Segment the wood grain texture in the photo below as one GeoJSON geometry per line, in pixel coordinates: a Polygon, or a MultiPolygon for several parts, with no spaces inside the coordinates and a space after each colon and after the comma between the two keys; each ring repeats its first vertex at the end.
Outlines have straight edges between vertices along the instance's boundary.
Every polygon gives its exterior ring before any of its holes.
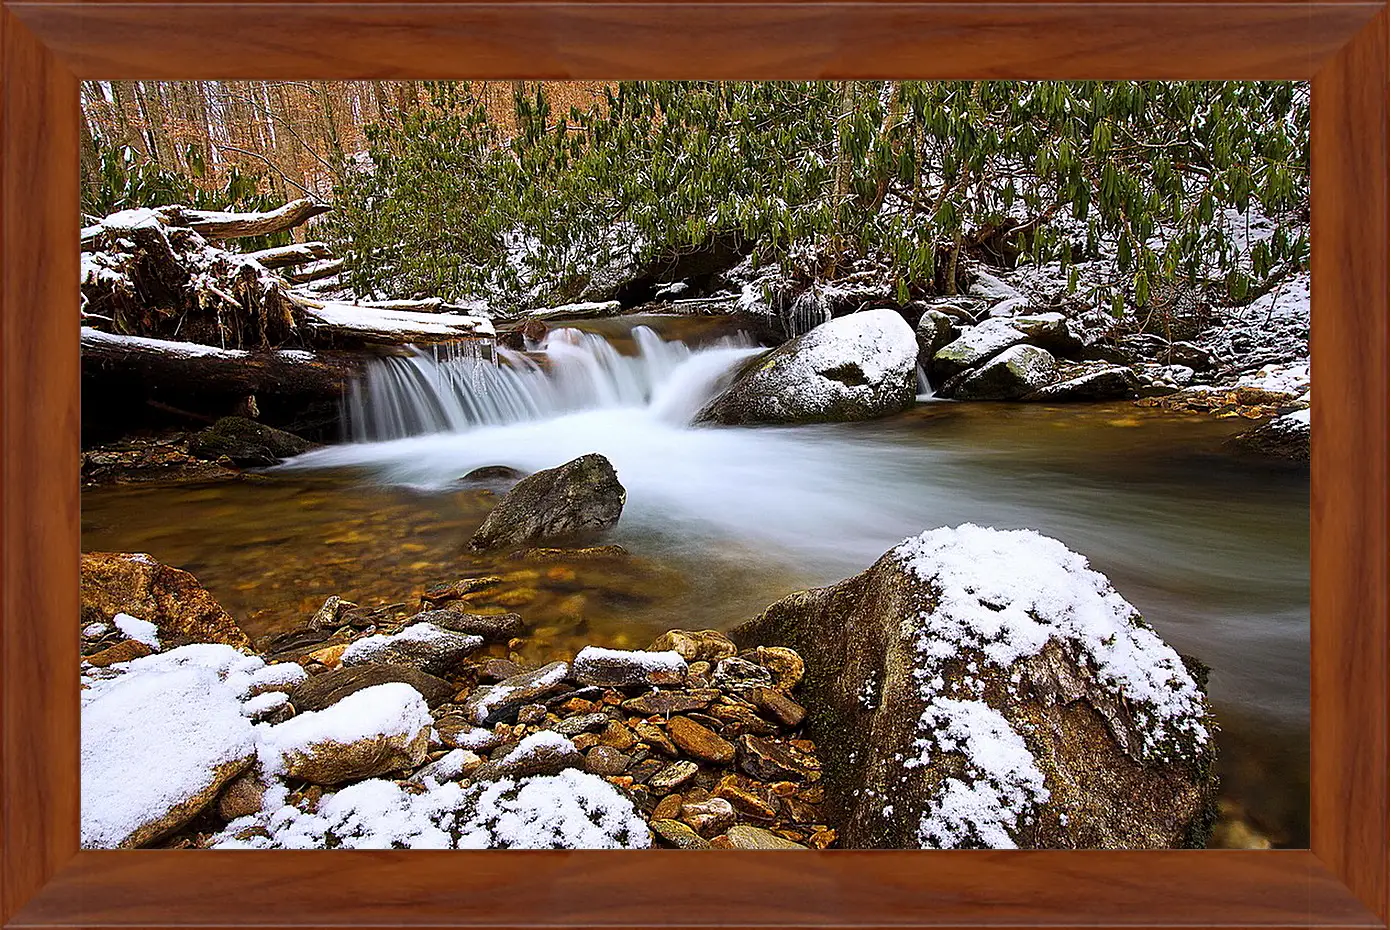
{"type": "Polygon", "coordinates": [[[1387,910],[1387,117],[1385,4],[1291,2],[990,4],[786,3],[372,3],[0,2],[0,431],[4,442],[0,478],[0,923],[16,927],[185,926],[679,926],[1385,926],[1387,910]],[[1314,376],[1319,384],[1312,463],[1313,852],[660,854],[656,853],[77,853],[77,683],[78,390],[76,85],[72,73],[105,78],[366,77],[1301,77],[1314,75],[1314,376]]]}
{"type": "Polygon", "coordinates": [[[1381,7],[1362,3],[951,3],[552,3],[166,3],[11,2],[9,7],[81,76],[96,78],[546,78],[967,78],[1020,77],[1043,78],[1307,78],[1381,7]]]}
{"type": "Polygon", "coordinates": [[[77,237],[76,80],[5,10],[0,10],[0,429],[4,455],[0,465],[0,737],[0,846],[0,919],[5,919],[74,853],[77,845],[78,763],[77,686],[72,665],[78,653],[78,468],[77,237]]]}
{"type": "Polygon", "coordinates": [[[152,853],[82,853],[11,922],[11,928],[74,925],[219,925],[243,919],[268,926],[438,926],[741,927],[1019,926],[1046,923],[1057,926],[1378,926],[1376,919],[1309,852],[827,852],[823,853],[533,852],[306,852],[152,853]]]}
{"type": "Polygon", "coordinates": [[[1387,822],[1388,816],[1388,518],[1388,313],[1388,178],[1387,15],[1385,11],[1317,75],[1312,88],[1312,380],[1320,387],[1312,408],[1311,513],[1311,847],[1385,922],[1388,890],[1387,822]]]}

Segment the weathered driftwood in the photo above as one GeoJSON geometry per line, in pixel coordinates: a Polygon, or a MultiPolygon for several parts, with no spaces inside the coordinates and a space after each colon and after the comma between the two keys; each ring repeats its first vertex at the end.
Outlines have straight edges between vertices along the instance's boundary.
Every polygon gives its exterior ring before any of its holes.
{"type": "Polygon", "coordinates": [[[123,377],[167,392],[237,396],[252,394],[296,395],[329,399],[340,397],[348,383],[361,372],[362,358],[339,353],[298,350],[239,350],[182,342],[113,334],[83,327],[80,340],[84,378],[99,373],[123,377]]]}
{"type": "Polygon", "coordinates": [[[300,270],[285,273],[286,278],[291,282],[297,284],[302,284],[331,277],[338,274],[342,269],[345,262],[341,259],[331,259],[316,263],[300,270]]]}
{"type": "Polygon", "coordinates": [[[333,257],[332,249],[325,243],[315,241],[273,248],[247,253],[246,257],[255,261],[267,268],[278,268],[295,266],[333,257]]]}
{"type": "Polygon", "coordinates": [[[193,210],[183,206],[161,207],[161,212],[168,217],[169,225],[189,227],[208,239],[230,239],[272,234],[298,226],[314,217],[330,211],[333,207],[304,198],[287,203],[276,210],[257,213],[243,213],[193,210]]]}
{"type": "Polygon", "coordinates": [[[370,301],[358,301],[359,306],[384,310],[434,313],[446,308],[443,300],[439,298],[425,298],[413,300],[409,299],[370,301]]]}

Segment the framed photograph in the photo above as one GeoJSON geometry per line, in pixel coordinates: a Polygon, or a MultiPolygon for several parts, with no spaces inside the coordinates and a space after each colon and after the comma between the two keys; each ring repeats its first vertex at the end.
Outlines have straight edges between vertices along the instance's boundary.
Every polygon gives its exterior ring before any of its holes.
{"type": "Polygon", "coordinates": [[[0,352],[4,438],[0,599],[0,921],[17,927],[134,925],[729,926],[1199,925],[1385,927],[1388,919],[1388,99],[1386,3],[416,3],[52,2],[0,2],[0,352]]]}

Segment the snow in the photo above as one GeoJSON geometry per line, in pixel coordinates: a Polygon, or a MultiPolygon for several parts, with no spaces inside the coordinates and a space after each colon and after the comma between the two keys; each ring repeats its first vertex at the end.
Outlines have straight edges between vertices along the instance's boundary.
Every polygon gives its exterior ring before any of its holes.
{"type": "Polygon", "coordinates": [[[290,806],[235,821],[218,837],[214,848],[323,848],[331,846],[362,849],[409,848],[483,848],[576,849],[645,848],[651,844],[647,826],[630,801],[609,783],[594,775],[571,769],[558,775],[480,783],[466,788],[452,782],[415,794],[381,778],[364,781],[323,797],[312,815],[290,806]],[[270,835],[237,839],[236,834],[252,826],[262,826],[270,835]]]}
{"type": "Polygon", "coordinates": [[[111,620],[126,637],[140,642],[154,650],[158,650],[160,645],[157,626],[152,623],[125,613],[117,613],[111,620]]]}
{"type": "Polygon", "coordinates": [[[530,760],[536,756],[549,753],[560,754],[577,754],[578,750],[572,741],[564,736],[549,730],[541,730],[522,739],[515,748],[502,759],[503,765],[516,765],[530,760]]]}
{"type": "Polygon", "coordinates": [[[1027,337],[1007,319],[991,318],[976,326],[965,329],[958,338],[940,349],[933,358],[954,361],[967,368],[973,367],[979,363],[994,356],[1011,347],[1026,341],[1027,337]]]}
{"type": "Polygon", "coordinates": [[[243,704],[241,710],[242,714],[249,717],[260,717],[277,709],[289,702],[289,697],[286,693],[278,691],[268,691],[252,697],[243,704]]]}
{"type": "Polygon", "coordinates": [[[1020,735],[1001,714],[982,701],[935,697],[928,705],[920,721],[920,736],[914,744],[922,754],[903,763],[909,768],[929,765],[938,752],[955,752],[964,756],[969,782],[949,777],[920,820],[918,838],[923,848],[960,848],[977,845],[989,848],[1018,848],[1012,834],[1050,798],[1043,775],[1020,735]]]}
{"type": "Polygon", "coordinates": [[[400,663],[417,664],[416,659],[426,664],[443,662],[457,655],[475,650],[483,645],[483,637],[450,631],[428,622],[419,622],[406,627],[395,635],[377,634],[357,640],[348,645],[340,658],[344,666],[373,663],[400,663]]]}
{"type": "Polygon", "coordinates": [[[161,820],[174,808],[208,792],[220,771],[254,755],[255,743],[252,725],[242,714],[236,691],[212,664],[148,662],[169,657],[173,652],[127,663],[127,672],[113,679],[93,681],[82,693],[81,780],[81,831],[83,848],[109,848],[119,845],[146,824],[161,820]]]}
{"type": "Polygon", "coordinates": [[[276,756],[294,752],[308,753],[315,744],[332,743],[347,745],[383,736],[413,735],[432,726],[433,720],[424,698],[410,685],[400,682],[391,682],[366,688],[349,695],[324,710],[304,712],[285,722],[268,728],[261,734],[262,760],[275,764],[276,756]]]}
{"type": "Polygon", "coordinates": [[[461,731],[456,735],[453,741],[459,747],[466,750],[477,750],[486,749],[498,743],[498,737],[492,731],[478,727],[472,727],[467,730],[461,731]]]}
{"type": "Polygon", "coordinates": [[[1023,297],[1020,291],[995,275],[977,268],[977,275],[975,280],[968,289],[968,295],[994,303],[1017,299],[1023,297]]]}
{"type": "Polygon", "coordinates": [[[653,651],[623,650],[586,646],[575,657],[573,667],[575,676],[584,681],[587,677],[610,678],[609,670],[640,670],[643,674],[664,673],[683,675],[687,672],[687,661],[674,651],[653,651]]]}
{"type": "Polygon", "coordinates": [[[105,635],[110,629],[109,623],[95,622],[87,625],[82,629],[82,636],[89,638],[99,638],[105,635]]]}
{"type": "MultiPolygon", "coordinates": [[[[965,523],[957,528],[939,528],[905,540],[894,552],[912,574],[930,586],[935,605],[920,615],[916,644],[920,664],[915,673],[923,683],[937,674],[941,665],[969,650],[978,652],[988,664],[1004,670],[1018,659],[1038,654],[1050,639],[1058,641],[1094,672],[1097,683],[1127,703],[1143,727],[1143,745],[1135,748],[1145,759],[1183,754],[1208,742],[1204,698],[1175,651],[1154,633],[1103,575],[1089,568],[1087,560],[1053,539],[1031,530],[1001,531],[965,523]]],[[[938,696],[925,687],[924,698],[930,700],[938,696]]]]}
{"type": "Polygon", "coordinates": [[[308,678],[308,674],[300,664],[292,662],[284,662],[263,667],[252,674],[249,683],[249,694],[253,696],[264,692],[287,691],[308,678]]]}
{"type": "Polygon", "coordinates": [[[318,307],[306,307],[304,311],[307,317],[342,330],[360,332],[366,334],[389,334],[404,337],[433,335],[446,336],[493,336],[496,332],[491,320],[483,317],[451,313],[429,313],[371,308],[342,302],[330,301],[318,307]]]}
{"type": "Polygon", "coordinates": [[[1238,386],[1251,387],[1266,391],[1284,393],[1299,396],[1310,388],[1310,362],[1305,359],[1287,364],[1276,364],[1266,365],[1257,371],[1243,376],[1237,382],[1238,386]]]}

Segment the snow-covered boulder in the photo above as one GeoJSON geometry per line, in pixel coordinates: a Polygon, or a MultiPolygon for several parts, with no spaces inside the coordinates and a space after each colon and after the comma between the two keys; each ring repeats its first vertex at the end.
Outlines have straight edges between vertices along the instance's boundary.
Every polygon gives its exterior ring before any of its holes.
{"type": "Polygon", "coordinates": [[[1023,343],[1028,339],[1025,334],[1013,326],[1009,320],[991,318],[976,326],[964,329],[959,336],[936,352],[932,359],[930,373],[936,383],[942,383],[968,370],[976,367],[1009,348],[1023,343]]]}
{"type": "Polygon", "coordinates": [[[945,383],[941,390],[942,395],[962,400],[1010,400],[1019,399],[1051,384],[1057,376],[1057,362],[1050,352],[1032,345],[1016,345],[1002,352],[978,368],[963,373],[945,383]]]}
{"type": "Polygon", "coordinates": [[[409,665],[430,673],[439,673],[447,670],[483,645],[483,637],[454,632],[427,622],[415,622],[394,634],[381,634],[364,637],[349,644],[341,655],[341,665],[345,667],[374,664],[409,665]]]}
{"type": "Polygon", "coordinates": [[[213,801],[223,786],[250,766],[257,756],[252,724],[242,712],[242,698],[248,687],[250,674],[262,661],[224,645],[186,646],[113,668],[114,677],[89,680],[82,694],[81,779],[81,842],[85,848],[132,848],[151,843],[185,824],[213,801]]]}
{"type": "Polygon", "coordinates": [[[646,684],[653,673],[684,679],[687,671],[687,661],[676,651],[641,651],[608,649],[589,645],[578,653],[573,664],[573,676],[580,684],[617,687],[646,684]]]}
{"type": "Polygon", "coordinates": [[[807,660],[802,692],[809,711],[803,730],[821,747],[829,810],[847,847],[1144,848],[1202,846],[1210,825],[1213,795],[1214,725],[1203,693],[1185,663],[1083,557],[1030,530],[1000,531],[969,525],[926,532],[887,552],[871,569],[835,585],[788,596],[733,633],[737,642],[791,645],[807,660]]]}
{"type": "Polygon", "coordinates": [[[523,479],[501,500],[472,537],[471,544],[474,549],[489,549],[509,545],[523,545],[554,540],[572,540],[607,530],[618,522],[626,501],[626,492],[609,460],[601,454],[590,453],[554,468],[539,471],[523,479]]]}
{"type": "Polygon", "coordinates": [[[1043,348],[1056,355],[1069,356],[1083,349],[1083,341],[1073,330],[1067,317],[1062,313],[1051,311],[1015,316],[1010,321],[1012,326],[1025,334],[1029,344],[1043,348]]]}
{"type": "Polygon", "coordinates": [[[912,405],[916,393],[915,372],[918,348],[914,331],[895,310],[867,310],[832,320],[750,362],[739,373],[733,383],[696,414],[695,421],[726,424],[786,424],[864,420],[896,413],[912,405]]]}
{"type": "Polygon", "coordinates": [[[268,755],[270,763],[288,776],[323,785],[332,785],[418,766],[425,760],[433,718],[423,697],[410,686],[399,682],[373,686],[351,694],[324,710],[306,712],[268,729],[262,739],[263,762],[268,755]]]}
{"type": "Polygon", "coordinates": [[[1025,400],[1044,402],[1098,401],[1136,397],[1141,387],[1140,380],[1130,368],[1101,362],[1094,362],[1060,368],[1057,381],[1026,396],[1025,400]]]}
{"type": "Polygon", "coordinates": [[[190,573],[162,564],[145,553],[114,553],[92,552],[81,556],[81,614],[84,625],[111,621],[120,613],[155,626],[154,636],[164,649],[192,643],[220,643],[237,647],[250,647],[249,639],[212,595],[190,573]]]}
{"type": "Polygon", "coordinates": [[[1276,417],[1265,423],[1243,432],[1232,438],[1229,443],[1235,448],[1276,457],[1308,462],[1310,457],[1310,410],[1306,408],[1276,417]]]}
{"type": "Polygon", "coordinates": [[[457,783],[436,785],[419,794],[382,779],[365,780],[323,797],[312,814],[289,805],[235,821],[215,839],[215,848],[489,849],[587,849],[648,848],[651,839],[645,822],[629,799],[602,778],[570,768],[558,775],[483,782],[464,787],[457,783]]]}

